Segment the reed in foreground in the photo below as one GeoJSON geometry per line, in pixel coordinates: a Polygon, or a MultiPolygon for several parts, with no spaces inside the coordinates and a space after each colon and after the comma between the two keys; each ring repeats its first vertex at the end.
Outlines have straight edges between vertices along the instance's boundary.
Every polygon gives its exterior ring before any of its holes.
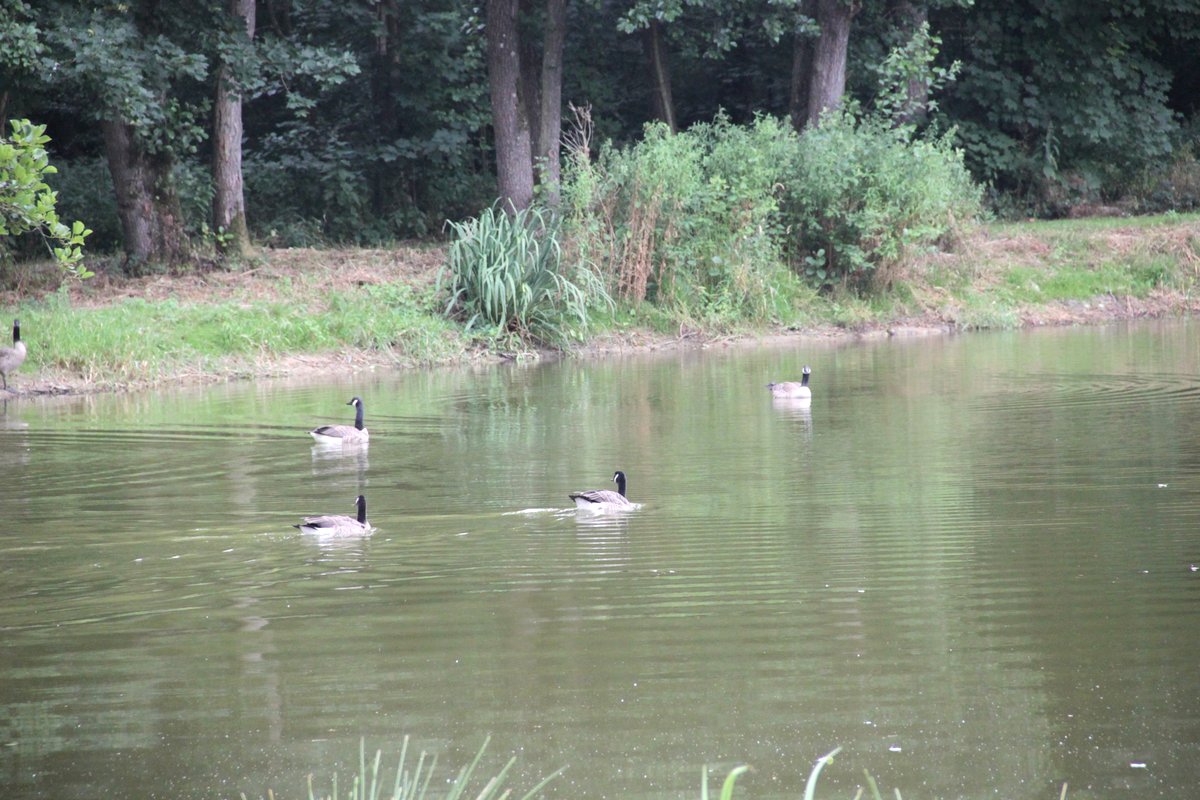
{"type": "MultiPolygon", "coordinates": [[[[819,758],[810,773],[806,783],[803,800],[815,800],[817,781],[822,771],[843,748],[839,747],[819,758]]],[[[718,800],[732,800],[733,790],[737,779],[751,768],[747,764],[733,768],[726,776],[718,800]]],[[[863,770],[872,800],[884,800],[877,785],[871,775],[863,770]]],[[[707,767],[702,771],[701,792],[701,800],[709,800],[708,779],[707,767]]],[[[864,789],[860,787],[853,800],[861,800],[864,794],[864,789]]],[[[903,800],[898,788],[895,792],[896,800],[903,800]]]]}
{"type": "MultiPolygon", "coordinates": [[[[378,800],[382,796],[390,800],[423,800],[434,797],[428,791],[437,765],[437,754],[430,757],[425,751],[421,752],[412,766],[408,761],[409,737],[405,736],[389,795],[383,795],[385,788],[384,776],[380,774],[382,751],[377,750],[372,761],[368,764],[364,740],[360,740],[359,768],[345,794],[339,794],[337,773],[332,776],[332,788],[327,795],[314,790],[312,774],[308,780],[308,800],[378,800]]],[[[511,798],[513,790],[505,786],[506,776],[517,760],[514,756],[478,790],[472,790],[475,800],[497,800],[511,798]]],[[[472,761],[461,769],[447,793],[438,800],[460,800],[466,793],[476,769],[490,741],[487,737],[472,761]]],[[[561,768],[544,778],[524,794],[517,796],[515,800],[529,800],[554,778],[562,772],[561,768]]]]}

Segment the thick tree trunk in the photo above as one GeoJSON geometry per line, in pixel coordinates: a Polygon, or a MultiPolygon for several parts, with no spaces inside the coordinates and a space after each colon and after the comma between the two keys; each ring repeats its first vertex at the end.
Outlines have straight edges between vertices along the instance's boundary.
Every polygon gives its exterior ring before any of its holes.
{"type": "Polygon", "coordinates": [[[816,0],[817,21],[820,26],[820,33],[813,48],[811,78],[809,86],[807,115],[809,124],[815,125],[824,111],[840,106],[845,90],[847,54],[852,16],[858,11],[858,0],[816,0]]]}
{"type": "MultiPolygon", "coordinates": [[[[929,87],[925,80],[913,76],[907,82],[905,104],[899,115],[898,122],[921,125],[926,121],[928,113],[929,87]]],[[[892,9],[897,27],[903,34],[906,40],[911,40],[928,20],[928,8],[926,4],[909,0],[892,0],[892,9]]]]}
{"type": "Polygon", "coordinates": [[[657,20],[652,20],[643,33],[643,41],[648,63],[652,88],[652,109],[653,118],[666,123],[672,132],[678,131],[673,104],[671,81],[665,44],[663,40],[661,25],[657,20]]]}
{"type": "Polygon", "coordinates": [[[149,158],[137,142],[132,127],[122,120],[110,119],[101,123],[108,163],[114,185],[127,259],[137,263],[178,263],[187,260],[191,254],[189,243],[183,227],[179,202],[171,181],[171,162],[166,158],[149,158]]]}
{"type": "MultiPolygon", "coordinates": [[[[808,96],[812,66],[813,42],[811,35],[799,32],[794,34],[793,53],[789,98],[789,117],[795,130],[800,131],[807,123],[808,96]]],[[[800,15],[812,19],[814,12],[814,0],[802,0],[799,10],[800,15]]]]}
{"type": "Polygon", "coordinates": [[[521,88],[521,76],[517,22],[517,0],[487,0],[486,34],[488,51],[488,71],[497,163],[498,194],[507,211],[523,210],[532,203],[533,183],[532,154],[529,124],[521,88]]]}
{"type": "MultiPolygon", "coordinates": [[[[253,253],[246,221],[242,165],[242,143],[243,129],[241,89],[231,77],[228,65],[223,64],[218,67],[214,117],[212,173],[214,182],[213,219],[214,228],[224,232],[224,237],[218,239],[218,245],[223,252],[245,258],[253,253]]],[[[255,0],[230,0],[230,11],[244,23],[248,39],[253,39],[255,24],[255,0]]]]}
{"type": "Polygon", "coordinates": [[[547,0],[547,16],[541,74],[541,106],[539,116],[539,132],[536,138],[535,157],[539,183],[545,188],[549,204],[556,207],[559,199],[561,123],[562,105],[563,55],[566,27],[566,0],[547,0]]]}

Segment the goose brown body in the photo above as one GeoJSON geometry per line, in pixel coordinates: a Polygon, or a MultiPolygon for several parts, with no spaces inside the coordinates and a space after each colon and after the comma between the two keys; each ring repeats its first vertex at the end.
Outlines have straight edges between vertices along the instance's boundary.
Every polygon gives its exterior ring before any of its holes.
{"type": "Polygon", "coordinates": [[[304,517],[301,523],[293,526],[306,533],[313,533],[328,536],[350,536],[365,535],[372,530],[366,519],[366,502],[363,494],[356,497],[357,517],[351,517],[343,515],[327,515],[304,517]]]}
{"type": "Polygon", "coordinates": [[[20,340],[20,324],[19,319],[15,319],[13,325],[13,346],[0,347],[0,376],[3,380],[3,389],[8,390],[7,379],[10,372],[15,371],[25,360],[27,352],[25,343],[20,340]]]}
{"type": "Polygon", "coordinates": [[[799,383],[793,381],[769,383],[767,387],[775,398],[799,399],[811,399],[812,394],[808,384],[811,368],[805,365],[802,371],[802,379],[799,383]]]}
{"type": "Polygon", "coordinates": [[[363,422],[364,416],[363,403],[360,397],[355,396],[346,404],[356,406],[355,425],[331,425],[321,426],[310,431],[310,435],[319,442],[338,444],[361,443],[369,442],[369,433],[363,422]]]}
{"type": "Polygon", "coordinates": [[[569,498],[573,500],[578,508],[595,509],[606,507],[629,507],[633,505],[625,496],[626,488],[626,475],[619,470],[614,473],[613,480],[619,489],[615,491],[605,489],[599,490],[588,490],[569,494],[569,498]]]}

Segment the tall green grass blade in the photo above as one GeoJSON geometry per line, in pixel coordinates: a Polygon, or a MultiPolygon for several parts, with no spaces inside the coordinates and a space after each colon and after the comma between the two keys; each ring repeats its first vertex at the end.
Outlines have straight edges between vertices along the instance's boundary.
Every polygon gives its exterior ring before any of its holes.
{"type": "Polygon", "coordinates": [[[833,757],[843,749],[839,746],[829,753],[818,759],[807,781],[804,794],[804,800],[814,800],[815,792],[818,778],[822,770],[827,764],[832,762],[833,757]]]}
{"type": "Polygon", "coordinates": [[[720,800],[732,800],[734,785],[738,777],[750,769],[749,765],[742,765],[731,770],[727,776],[723,784],[720,796],[720,800]]]}
{"type": "Polygon", "coordinates": [[[566,766],[559,768],[552,773],[546,776],[527,792],[517,800],[529,800],[544,788],[551,780],[565,772],[566,766]]]}
{"type": "Polygon", "coordinates": [[[864,768],[864,774],[874,800],[882,800],[882,798],[877,785],[875,781],[868,771],[864,768]]]}

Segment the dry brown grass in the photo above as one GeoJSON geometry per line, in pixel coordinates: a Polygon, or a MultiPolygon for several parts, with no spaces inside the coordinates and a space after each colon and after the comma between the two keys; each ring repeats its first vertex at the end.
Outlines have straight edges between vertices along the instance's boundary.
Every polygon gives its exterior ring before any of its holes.
{"type": "MultiPolygon", "coordinates": [[[[218,299],[243,298],[247,300],[268,299],[278,296],[283,285],[337,290],[400,281],[421,289],[432,285],[445,261],[445,248],[440,245],[411,244],[389,249],[350,249],[336,250],[305,248],[260,249],[254,261],[240,268],[194,270],[132,277],[122,274],[117,267],[101,264],[92,267],[97,273],[86,281],[68,281],[67,287],[72,303],[80,307],[97,307],[133,297],[149,300],[173,299],[186,303],[201,303],[218,299]]],[[[21,300],[38,297],[59,290],[63,274],[47,264],[27,269],[17,287],[0,293],[0,306],[14,306],[21,300]]]]}

